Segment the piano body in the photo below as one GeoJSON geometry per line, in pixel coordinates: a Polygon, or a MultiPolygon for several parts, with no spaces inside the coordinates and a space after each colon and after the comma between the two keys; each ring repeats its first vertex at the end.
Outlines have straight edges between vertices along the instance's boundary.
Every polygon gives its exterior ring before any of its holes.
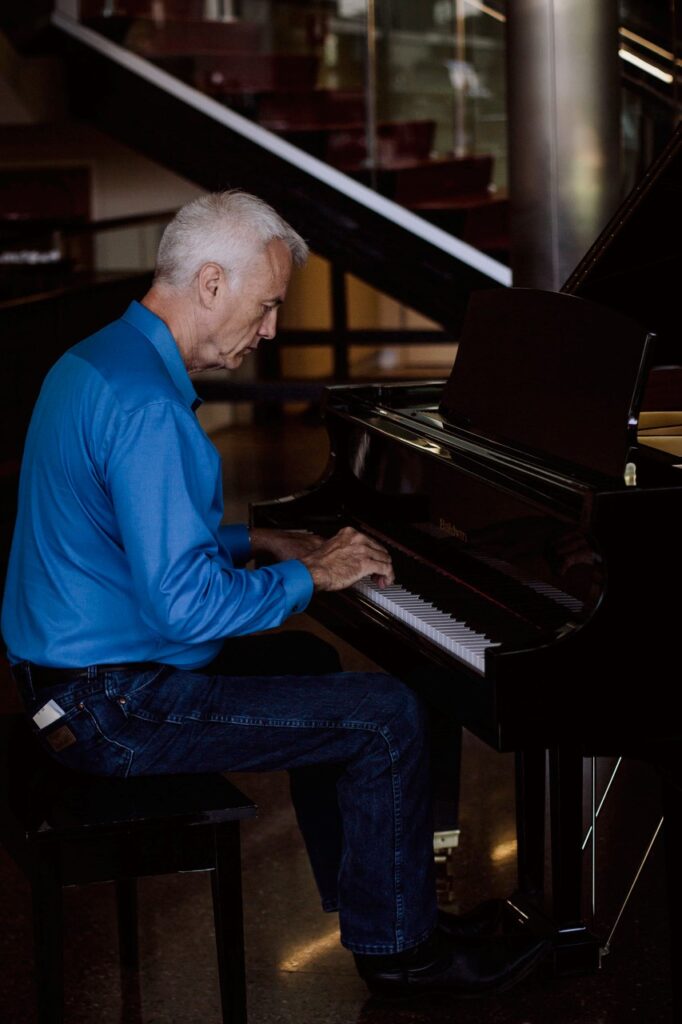
{"type": "Polygon", "coordinates": [[[597,966],[599,943],[582,923],[582,754],[624,753],[679,733],[670,664],[675,662],[680,610],[660,596],[682,577],[682,381],[674,296],[682,281],[677,225],[682,209],[682,129],[615,216],[559,294],[512,288],[473,294],[449,381],[333,387],[326,393],[325,414],[332,454],[324,478],[310,491],[251,507],[254,525],[310,529],[328,536],[347,524],[380,538],[394,555],[396,586],[381,591],[368,580],[342,593],[316,595],[310,610],[324,625],[416,688],[430,705],[455,719],[497,750],[517,752],[517,807],[520,891],[538,894],[543,889],[545,752],[549,750],[552,860],[552,916],[565,970],[597,966]]]}

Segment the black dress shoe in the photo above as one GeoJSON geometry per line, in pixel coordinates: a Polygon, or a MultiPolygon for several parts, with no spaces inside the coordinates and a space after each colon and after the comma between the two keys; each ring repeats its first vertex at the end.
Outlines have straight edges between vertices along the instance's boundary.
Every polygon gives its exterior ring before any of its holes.
{"type": "Polygon", "coordinates": [[[358,972],[373,993],[392,996],[416,995],[420,993],[447,993],[462,998],[473,997],[506,991],[528,976],[551,949],[549,941],[523,936],[510,936],[498,937],[474,946],[459,946],[436,932],[430,939],[414,948],[398,954],[384,956],[354,955],[358,972]]]}
{"type": "Polygon", "coordinates": [[[481,903],[468,912],[458,915],[439,909],[438,914],[437,927],[444,934],[450,938],[456,940],[494,935],[501,927],[503,916],[504,900],[492,899],[481,903]]]}

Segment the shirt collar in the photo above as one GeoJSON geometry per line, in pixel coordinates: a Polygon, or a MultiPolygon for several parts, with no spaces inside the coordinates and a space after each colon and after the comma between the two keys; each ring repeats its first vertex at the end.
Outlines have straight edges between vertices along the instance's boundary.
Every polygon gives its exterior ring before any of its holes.
{"type": "Polygon", "coordinates": [[[186,404],[195,410],[201,402],[191,382],[176,342],[165,322],[148,308],[134,300],[121,318],[136,328],[152,343],[162,360],[170,376],[186,404]]]}

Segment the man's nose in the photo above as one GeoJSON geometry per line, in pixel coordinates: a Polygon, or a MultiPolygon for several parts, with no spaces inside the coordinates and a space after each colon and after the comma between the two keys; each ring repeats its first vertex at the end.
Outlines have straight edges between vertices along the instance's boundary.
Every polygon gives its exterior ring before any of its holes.
{"type": "Polygon", "coordinates": [[[261,322],[258,333],[260,337],[266,340],[270,340],[274,338],[276,334],[277,322],[277,309],[271,309],[266,314],[261,322]]]}

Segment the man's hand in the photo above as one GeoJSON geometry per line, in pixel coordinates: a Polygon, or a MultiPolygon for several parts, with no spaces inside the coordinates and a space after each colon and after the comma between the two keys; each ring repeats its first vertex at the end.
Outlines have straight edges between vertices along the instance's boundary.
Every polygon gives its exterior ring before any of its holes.
{"type": "Polygon", "coordinates": [[[253,528],[250,532],[252,550],[254,555],[268,556],[276,562],[292,559],[302,559],[321,547],[325,542],[323,538],[312,533],[262,528],[253,528]]]}
{"type": "Polygon", "coordinates": [[[334,591],[346,588],[366,576],[372,576],[381,588],[393,584],[394,574],[390,556],[386,550],[375,540],[358,532],[347,526],[311,553],[300,558],[310,571],[316,590],[334,591]]]}

